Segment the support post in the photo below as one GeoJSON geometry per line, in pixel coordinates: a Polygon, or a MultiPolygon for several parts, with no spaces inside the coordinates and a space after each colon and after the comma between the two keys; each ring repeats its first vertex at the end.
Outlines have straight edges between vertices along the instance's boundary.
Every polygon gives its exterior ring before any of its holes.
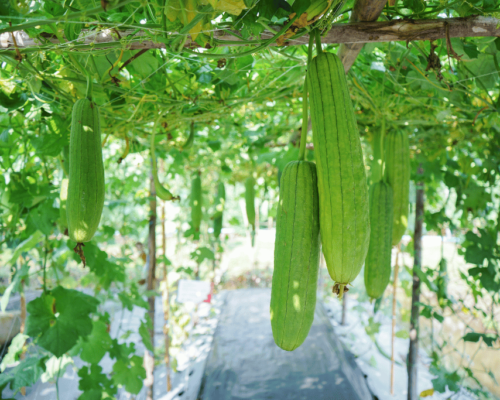
{"type": "Polygon", "coordinates": [[[423,169],[421,164],[418,170],[418,178],[416,196],[416,211],[414,241],[414,256],[413,275],[412,298],[410,325],[410,344],[407,363],[408,375],[408,400],[418,400],[417,379],[418,355],[419,321],[419,307],[418,303],[420,299],[420,280],[417,274],[417,270],[421,268],[422,262],[422,241],[424,210],[424,184],[422,181],[423,169]]]}
{"type": "Polygon", "coordinates": [[[391,342],[391,368],[390,389],[391,395],[394,395],[394,376],[395,354],[395,332],[396,328],[397,294],[397,286],[399,267],[400,243],[397,248],[396,258],[395,262],[393,282],[393,291],[392,314],[392,319],[391,342]]]}
{"type": "MultiPolygon", "coordinates": [[[[157,218],[156,211],[156,192],[155,190],[153,174],[151,172],[150,177],[150,207],[149,230],[148,244],[149,256],[147,282],[147,291],[154,291],[155,281],[156,257],[156,222],[157,218]]],[[[152,354],[146,349],[144,363],[146,371],[146,378],[145,383],[147,391],[146,396],[146,400],[153,400],[154,378],[154,354],[152,354]]],[[[148,297],[148,302],[149,308],[148,312],[152,325],[149,333],[150,335],[151,342],[154,348],[155,296],[153,295],[148,297]]]]}
{"type": "MultiPolygon", "coordinates": [[[[353,11],[350,18],[350,22],[369,22],[376,21],[380,15],[387,1],[388,0],[355,0],[353,11]]],[[[363,43],[347,43],[340,46],[337,54],[340,58],[344,66],[345,72],[347,73],[353,64],[364,45],[363,43]]]]}
{"type": "Polygon", "coordinates": [[[165,202],[163,202],[162,207],[162,252],[164,257],[163,268],[163,276],[164,274],[162,293],[162,297],[164,317],[164,325],[163,329],[165,341],[165,353],[164,360],[166,367],[166,375],[167,393],[171,391],[170,363],[169,350],[169,323],[170,325],[169,316],[170,312],[169,305],[168,275],[168,271],[166,259],[166,239],[165,220],[166,216],[165,209],[165,202]]]}
{"type": "Polygon", "coordinates": [[[344,292],[344,293],[342,301],[342,314],[341,325],[344,326],[346,325],[347,309],[347,300],[348,294],[344,292]]]}

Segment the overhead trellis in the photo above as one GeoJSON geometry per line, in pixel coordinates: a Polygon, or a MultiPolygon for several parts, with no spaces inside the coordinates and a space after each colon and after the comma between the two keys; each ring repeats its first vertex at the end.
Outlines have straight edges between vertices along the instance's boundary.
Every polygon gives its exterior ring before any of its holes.
{"type": "MultiPolygon", "coordinates": [[[[351,66],[355,58],[365,43],[389,42],[394,41],[414,41],[431,40],[462,37],[500,37],[500,20],[493,17],[472,16],[467,18],[449,18],[414,20],[399,20],[375,22],[357,22],[333,25],[326,35],[322,37],[322,44],[349,44],[341,48],[339,56],[344,60],[344,64],[351,66]]],[[[68,50],[73,52],[125,48],[131,50],[165,49],[168,45],[161,40],[161,31],[153,28],[140,31],[136,29],[118,30],[106,28],[102,30],[82,31],[79,38],[61,43],[57,37],[49,37],[42,40],[38,38],[31,38],[25,31],[4,32],[0,37],[0,46],[2,51],[19,49],[22,54],[40,51],[68,50]]],[[[240,33],[227,30],[215,30],[213,33],[217,46],[247,46],[246,41],[242,40],[240,33]]],[[[288,46],[307,44],[308,36],[303,36],[288,39],[283,45],[288,46]]],[[[188,38],[185,44],[187,48],[201,47],[188,38]]],[[[269,39],[275,35],[265,30],[261,35],[263,39],[269,39]]],[[[204,49],[199,55],[211,54],[204,49]]],[[[269,46],[277,46],[276,41],[269,46]]]]}
{"type": "Polygon", "coordinates": [[[256,15],[257,21],[263,26],[258,35],[252,35],[253,30],[246,25],[247,14],[259,6],[259,1],[228,1],[222,6],[215,0],[208,3],[200,2],[198,10],[194,6],[195,2],[187,2],[184,9],[180,3],[173,1],[177,6],[159,2],[156,10],[149,4],[144,8],[149,19],[137,24],[127,24],[128,19],[119,23],[107,22],[100,16],[115,10],[122,11],[135,0],[126,0],[116,3],[102,2],[100,6],[85,10],[68,9],[65,14],[43,19],[32,18],[15,26],[7,15],[8,25],[0,29],[0,54],[20,58],[24,54],[43,51],[67,51],[71,53],[113,49],[142,50],[168,48],[178,51],[182,50],[216,59],[242,57],[241,52],[226,54],[212,51],[213,47],[238,46],[250,46],[243,54],[254,54],[270,46],[291,46],[305,44],[311,28],[316,27],[322,30],[322,42],[326,44],[341,44],[338,54],[348,72],[365,43],[446,39],[461,37],[500,37],[500,20],[494,17],[477,15],[478,8],[471,8],[468,17],[443,18],[444,14],[437,11],[450,11],[442,2],[431,11],[426,11],[426,7],[417,0],[410,7],[417,19],[412,19],[413,15],[402,15],[394,0],[360,0],[355,0],[352,7],[340,13],[344,7],[344,0],[330,0],[322,2],[329,6],[309,21],[308,13],[313,7],[310,0],[292,2],[293,6],[287,6],[292,13],[283,21],[281,26],[271,26],[262,18],[260,8],[256,15]],[[376,21],[388,5],[396,16],[384,21],[376,21]],[[213,18],[220,14],[225,15],[240,14],[238,18],[215,23],[213,18]],[[166,20],[181,21],[180,29],[170,31],[166,20]],[[425,20],[422,16],[435,13],[437,18],[425,20]],[[59,24],[64,24],[64,32],[57,32],[59,24]],[[205,40],[200,40],[199,34],[204,34],[205,40]],[[35,33],[42,28],[40,35],[35,33]],[[243,26],[243,30],[234,29],[243,26]]]}

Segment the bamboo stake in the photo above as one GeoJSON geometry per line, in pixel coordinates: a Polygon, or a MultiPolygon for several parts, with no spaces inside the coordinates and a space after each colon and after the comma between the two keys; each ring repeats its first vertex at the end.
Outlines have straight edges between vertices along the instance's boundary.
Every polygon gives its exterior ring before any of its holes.
{"type": "Polygon", "coordinates": [[[165,338],[165,352],[164,361],[166,366],[167,392],[171,391],[170,363],[169,350],[169,308],[168,274],[166,259],[166,242],[165,219],[165,202],[163,202],[162,207],[162,217],[161,221],[162,225],[162,252],[164,257],[163,266],[163,273],[164,277],[163,281],[162,300],[163,304],[164,320],[165,321],[163,329],[164,334],[165,338]]]}
{"type": "MultiPolygon", "coordinates": [[[[147,282],[147,290],[151,292],[155,287],[156,252],[156,222],[157,218],[156,209],[157,205],[156,200],[156,194],[153,176],[152,172],[150,175],[150,194],[151,198],[150,203],[149,234],[148,242],[149,252],[149,256],[147,282]]],[[[146,350],[144,356],[144,366],[146,370],[146,378],[145,382],[146,390],[146,400],[153,400],[154,384],[154,354],[146,350]]],[[[148,296],[148,302],[149,308],[148,313],[151,320],[152,326],[149,333],[153,349],[155,344],[154,338],[155,310],[155,295],[148,296]]]]}
{"type": "Polygon", "coordinates": [[[422,261],[422,240],[424,213],[424,196],[423,167],[420,165],[417,172],[418,176],[417,180],[416,203],[415,207],[416,213],[415,219],[413,275],[411,313],[410,322],[410,344],[408,354],[408,363],[407,367],[408,371],[408,400],[418,400],[419,396],[418,393],[417,380],[418,370],[417,366],[418,360],[419,336],[419,312],[420,290],[420,281],[417,270],[421,269],[422,261]]]}
{"type": "Polygon", "coordinates": [[[391,346],[391,366],[390,389],[391,395],[394,395],[394,376],[395,354],[395,338],[396,320],[397,300],[396,296],[397,292],[397,284],[399,268],[399,264],[400,244],[398,244],[394,271],[393,286],[393,291],[392,314],[392,323],[391,346]]]}
{"type": "MultiPolygon", "coordinates": [[[[20,307],[21,311],[20,316],[21,321],[20,326],[20,334],[24,334],[25,329],[25,325],[27,313],[26,305],[25,288],[25,283],[24,278],[21,282],[20,301],[20,307]]],[[[23,396],[26,396],[26,387],[22,386],[24,387],[21,387],[20,392],[23,396]]],[[[24,360],[26,355],[26,351],[24,348],[21,354],[21,360],[24,360]]],[[[22,260],[21,256],[20,259],[22,260]]]]}
{"type": "Polygon", "coordinates": [[[347,305],[347,298],[348,294],[344,292],[343,298],[342,301],[342,314],[341,325],[344,326],[346,325],[347,305]]]}

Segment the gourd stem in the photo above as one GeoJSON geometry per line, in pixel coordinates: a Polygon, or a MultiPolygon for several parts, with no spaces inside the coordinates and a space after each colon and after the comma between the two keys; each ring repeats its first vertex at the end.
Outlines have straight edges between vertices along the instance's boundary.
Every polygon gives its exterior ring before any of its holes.
{"type": "Polygon", "coordinates": [[[299,161],[303,161],[305,158],[307,140],[308,122],[308,99],[307,76],[307,72],[310,66],[312,58],[312,49],[314,42],[314,35],[311,34],[309,38],[308,55],[308,59],[306,71],[306,77],[304,81],[303,101],[303,105],[302,126],[300,144],[299,157],[299,161]]]}
{"type": "Polygon", "coordinates": [[[308,103],[307,99],[308,95],[307,82],[307,76],[304,80],[303,100],[302,121],[302,126],[300,142],[299,158],[298,156],[299,161],[303,161],[305,159],[306,147],[307,138],[308,122],[308,103]]]}
{"type": "Polygon", "coordinates": [[[85,70],[87,75],[87,83],[86,96],[90,101],[92,98],[93,86],[93,82],[92,78],[90,74],[87,70],[85,70]]]}
{"type": "Polygon", "coordinates": [[[315,36],[311,33],[309,37],[308,54],[307,68],[309,68],[313,57],[312,58],[313,51],[314,37],[315,36]]]}
{"type": "Polygon", "coordinates": [[[315,35],[316,44],[317,48],[317,53],[318,55],[322,53],[323,52],[321,42],[321,38],[319,29],[316,29],[314,33],[315,35]]]}

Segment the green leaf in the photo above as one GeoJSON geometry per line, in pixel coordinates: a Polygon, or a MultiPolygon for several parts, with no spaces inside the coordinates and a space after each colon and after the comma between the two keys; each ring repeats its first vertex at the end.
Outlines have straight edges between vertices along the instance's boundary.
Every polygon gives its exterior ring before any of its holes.
{"type": "Polygon", "coordinates": [[[45,370],[45,362],[47,357],[38,358],[36,357],[32,357],[24,360],[15,367],[1,374],[0,375],[0,388],[6,384],[10,383],[10,388],[14,391],[18,391],[23,387],[27,387],[31,386],[38,381],[45,370]]]}
{"type": "Polygon", "coordinates": [[[139,333],[145,346],[149,351],[154,352],[154,350],[150,335],[150,330],[154,328],[153,327],[151,320],[148,314],[146,314],[146,316],[145,321],[142,321],[140,326],[139,329],[139,333]]]}
{"type": "Polygon", "coordinates": [[[101,400],[103,397],[108,398],[115,398],[115,394],[117,393],[117,389],[112,379],[108,378],[106,374],[102,373],[102,367],[93,363],[90,367],[84,366],[78,370],[78,375],[80,378],[78,389],[84,392],[77,400],[101,400]],[[106,397],[102,395],[106,393],[106,397]]]}
{"type": "Polygon", "coordinates": [[[18,361],[23,349],[25,343],[29,336],[20,333],[17,334],[9,345],[7,354],[4,356],[0,365],[0,372],[4,372],[7,366],[12,364],[18,361]]]}
{"type": "Polygon", "coordinates": [[[113,376],[113,380],[116,384],[123,385],[128,392],[134,394],[138,394],[143,386],[143,379],[145,379],[146,375],[145,369],[143,367],[143,359],[138,356],[133,356],[126,361],[122,359],[117,360],[113,366],[114,375],[113,376]]]}
{"type": "Polygon", "coordinates": [[[22,253],[30,250],[36,246],[41,240],[43,238],[43,234],[39,231],[36,231],[36,232],[19,244],[16,248],[12,256],[8,262],[8,264],[14,264],[22,253]]]}
{"type": "Polygon", "coordinates": [[[425,9],[425,2],[422,0],[403,0],[403,3],[404,7],[408,8],[413,11],[417,14],[423,12],[425,9]]]}
{"type": "Polygon", "coordinates": [[[485,343],[488,347],[492,347],[495,342],[500,339],[498,335],[494,334],[490,334],[473,332],[468,332],[463,338],[464,341],[477,343],[481,338],[485,343]]]}
{"type": "Polygon", "coordinates": [[[212,260],[214,260],[215,257],[213,251],[206,247],[200,247],[190,254],[191,255],[191,259],[195,260],[197,264],[201,264],[205,259],[212,260]]]}
{"type": "Polygon", "coordinates": [[[377,322],[374,321],[373,317],[370,317],[368,321],[368,324],[365,328],[366,333],[369,335],[372,340],[375,340],[375,336],[378,332],[379,334],[381,324],[377,322]]]}
{"type": "Polygon", "coordinates": [[[484,87],[488,90],[494,87],[498,81],[498,73],[492,55],[481,53],[478,58],[470,62],[466,63],[465,68],[472,73],[475,78],[481,82],[484,87]]]}
{"type": "Polygon", "coordinates": [[[435,390],[440,393],[444,393],[446,390],[446,386],[451,392],[456,392],[461,388],[458,384],[461,378],[456,371],[450,373],[443,369],[439,369],[432,365],[431,364],[430,371],[433,375],[438,376],[431,381],[435,390]]]}
{"type": "Polygon", "coordinates": [[[24,93],[12,93],[9,95],[5,94],[4,92],[0,90],[0,106],[1,106],[7,109],[7,111],[13,111],[22,107],[26,103],[27,99],[27,95],[24,93]]]}
{"type": "Polygon", "coordinates": [[[147,52],[140,56],[130,63],[138,74],[144,78],[145,78],[156,72],[158,68],[158,61],[155,56],[151,52],[147,52]]]}
{"type": "Polygon", "coordinates": [[[311,0],[295,0],[293,3],[292,8],[293,12],[299,15],[300,15],[306,11],[311,4],[311,0]]]}
{"type": "Polygon", "coordinates": [[[463,42],[463,49],[465,53],[469,58],[470,59],[475,59],[479,56],[479,52],[477,46],[474,44],[469,42],[465,42],[464,44],[463,42]]]}
{"type": "Polygon", "coordinates": [[[78,37],[82,29],[82,24],[78,23],[66,23],[64,27],[64,32],[65,36],[68,41],[75,41],[78,37]]]}
{"type": "Polygon", "coordinates": [[[407,330],[401,330],[395,333],[395,335],[396,337],[404,339],[408,339],[409,338],[409,334],[407,330]]]}
{"type": "Polygon", "coordinates": [[[91,313],[95,312],[99,303],[97,299],[75,290],[68,290],[59,286],[27,304],[27,310],[29,314],[26,323],[26,334],[34,338],[38,338],[37,344],[59,357],[60,357],[74,346],[80,337],[84,337],[90,334],[92,330],[92,321],[90,317],[91,313]]]}
{"type": "Polygon", "coordinates": [[[29,272],[29,264],[24,264],[19,270],[17,270],[12,281],[7,288],[4,293],[0,302],[1,310],[3,312],[5,312],[7,306],[12,292],[17,292],[19,289],[19,284],[28,276],[29,272]]]}
{"type": "Polygon", "coordinates": [[[82,349],[80,357],[83,361],[93,364],[98,364],[112,345],[112,340],[108,332],[108,325],[100,320],[93,321],[93,326],[91,334],[85,338],[80,338],[78,345],[82,349]]]}

